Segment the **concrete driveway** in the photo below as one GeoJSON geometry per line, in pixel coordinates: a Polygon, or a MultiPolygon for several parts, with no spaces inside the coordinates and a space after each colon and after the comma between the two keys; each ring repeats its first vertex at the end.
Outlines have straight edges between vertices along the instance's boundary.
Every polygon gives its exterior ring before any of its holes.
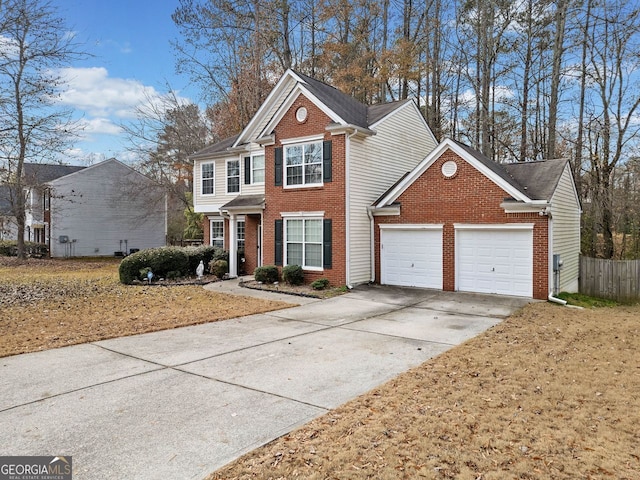
{"type": "MultiPolygon", "coordinates": [[[[495,325],[525,303],[527,299],[374,286],[354,288],[349,294],[323,301],[296,297],[283,297],[286,301],[304,303],[294,308],[230,320],[4,358],[0,358],[0,455],[72,455],[75,479],[199,479],[237,457],[277,437],[495,325]]],[[[262,296],[272,295],[238,288],[236,282],[224,282],[210,285],[211,290],[262,296]]]]}

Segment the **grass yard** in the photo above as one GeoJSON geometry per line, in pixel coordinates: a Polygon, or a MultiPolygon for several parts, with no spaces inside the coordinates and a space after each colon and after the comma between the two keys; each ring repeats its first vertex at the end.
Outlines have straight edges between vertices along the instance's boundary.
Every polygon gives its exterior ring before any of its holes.
{"type": "Polygon", "coordinates": [[[291,306],[286,303],[226,295],[204,290],[201,285],[173,286],[124,286],[118,282],[118,263],[115,259],[95,260],[31,260],[19,262],[14,258],[0,257],[0,357],[76,344],[221,320],[251,314],[271,311],[291,306]]]}
{"type": "Polygon", "coordinates": [[[640,306],[578,310],[547,303],[533,303],[494,328],[276,440],[249,453],[211,475],[207,479],[460,479],[464,480],[543,479],[640,479],[640,306]]]}

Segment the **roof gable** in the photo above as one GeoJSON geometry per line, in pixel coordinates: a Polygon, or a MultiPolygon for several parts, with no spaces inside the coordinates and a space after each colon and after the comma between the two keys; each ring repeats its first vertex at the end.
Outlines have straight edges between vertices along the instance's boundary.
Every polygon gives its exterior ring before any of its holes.
{"type": "Polygon", "coordinates": [[[479,152],[465,145],[450,139],[445,139],[415,168],[376,202],[373,206],[382,207],[390,205],[430,167],[446,150],[451,150],[461,158],[479,171],[517,201],[529,203],[533,200],[526,194],[526,190],[511,178],[501,165],[491,161],[479,152]]]}
{"type": "Polygon", "coordinates": [[[71,176],[72,180],[75,176],[88,174],[93,172],[96,170],[100,170],[111,165],[115,166],[119,171],[124,171],[126,175],[132,174],[137,176],[141,181],[150,182],[154,182],[149,178],[125,164],[114,158],[111,158],[87,167],[82,167],[82,169],[75,172],[64,177],[60,177],[49,182],[52,185],[60,184],[63,181],[67,181],[71,176]]]}

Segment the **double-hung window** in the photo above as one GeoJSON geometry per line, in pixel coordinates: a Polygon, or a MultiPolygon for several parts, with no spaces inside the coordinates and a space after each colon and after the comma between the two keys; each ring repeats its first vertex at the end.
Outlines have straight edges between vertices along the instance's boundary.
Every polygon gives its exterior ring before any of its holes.
{"type": "Polygon", "coordinates": [[[227,180],[227,193],[240,193],[240,160],[229,160],[226,162],[227,180]]]}
{"type": "Polygon", "coordinates": [[[210,244],[215,247],[224,248],[224,219],[210,219],[210,244]]]}
{"type": "Polygon", "coordinates": [[[320,141],[311,143],[291,145],[284,146],[285,168],[285,186],[293,186],[317,185],[322,184],[323,143],[320,141]]]}
{"type": "Polygon", "coordinates": [[[265,158],[264,153],[260,155],[255,155],[252,157],[251,168],[251,184],[260,184],[264,183],[265,179],[265,158]]]}
{"type": "Polygon", "coordinates": [[[323,219],[286,219],[285,223],[286,265],[299,265],[304,268],[319,269],[323,268],[323,260],[322,256],[323,248],[323,219]]]}
{"type": "Polygon", "coordinates": [[[202,163],[201,166],[201,189],[203,195],[211,195],[215,193],[215,163],[202,163]]]}

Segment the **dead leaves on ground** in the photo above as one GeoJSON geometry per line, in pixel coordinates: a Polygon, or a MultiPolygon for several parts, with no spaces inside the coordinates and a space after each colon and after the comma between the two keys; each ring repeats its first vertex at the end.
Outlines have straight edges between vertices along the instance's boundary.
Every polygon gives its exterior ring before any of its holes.
{"type": "Polygon", "coordinates": [[[591,310],[573,310],[549,304],[538,303],[530,306],[484,334],[435,358],[271,443],[248,454],[211,475],[208,479],[291,478],[320,479],[394,479],[398,478],[459,479],[557,479],[594,478],[631,479],[640,478],[638,413],[640,403],[640,307],[591,310]]]}
{"type": "Polygon", "coordinates": [[[33,261],[26,264],[0,265],[0,357],[87,342],[221,320],[288,307],[288,304],[245,297],[239,297],[207,291],[199,285],[165,287],[161,286],[123,286],[117,281],[117,263],[80,262],[47,260],[39,265],[33,261]]]}

